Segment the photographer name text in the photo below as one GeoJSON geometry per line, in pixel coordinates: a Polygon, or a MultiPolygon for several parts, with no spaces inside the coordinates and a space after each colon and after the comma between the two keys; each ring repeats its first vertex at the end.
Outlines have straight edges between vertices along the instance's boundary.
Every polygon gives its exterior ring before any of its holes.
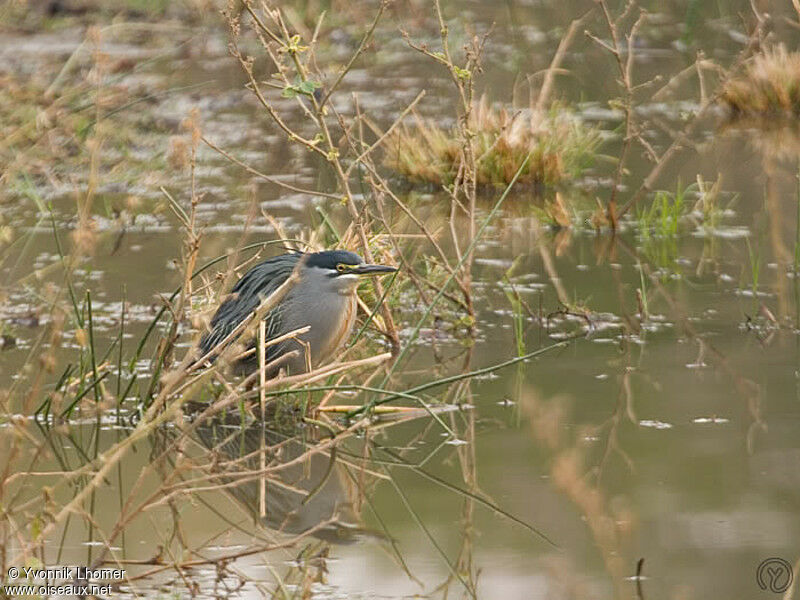
{"type": "Polygon", "coordinates": [[[108,568],[92,568],[84,566],[58,566],[54,567],[12,567],[8,569],[7,575],[9,580],[13,581],[21,578],[29,580],[59,580],[63,581],[72,580],[83,581],[96,580],[105,580],[120,581],[126,577],[126,569],[108,568]]]}

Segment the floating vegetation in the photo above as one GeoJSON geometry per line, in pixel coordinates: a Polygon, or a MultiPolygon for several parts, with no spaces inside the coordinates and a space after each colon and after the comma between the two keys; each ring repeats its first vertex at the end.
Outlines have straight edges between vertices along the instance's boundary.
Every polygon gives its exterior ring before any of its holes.
{"type": "MultiPolygon", "coordinates": [[[[551,185],[580,176],[593,161],[595,152],[601,140],[598,130],[585,124],[573,113],[562,106],[555,105],[547,111],[528,109],[513,111],[491,105],[484,97],[472,110],[469,119],[469,130],[475,135],[476,178],[478,185],[508,185],[523,162],[530,153],[530,160],[518,179],[518,183],[551,185]]],[[[418,118],[414,127],[402,126],[397,128],[388,136],[384,161],[385,165],[412,181],[419,183],[450,184],[457,178],[462,167],[463,145],[455,128],[444,129],[432,120],[418,118]]]]}
{"type": "Polygon", "coordinates": [[[780,45],[756,56],[746,67],[742,75],[729,81],[723,88],[721,99],[731,110],[734,117],[774,115],[779,112],[791,117],[800,114],[800,53],[787,51],[786,46],[780,45]]]}

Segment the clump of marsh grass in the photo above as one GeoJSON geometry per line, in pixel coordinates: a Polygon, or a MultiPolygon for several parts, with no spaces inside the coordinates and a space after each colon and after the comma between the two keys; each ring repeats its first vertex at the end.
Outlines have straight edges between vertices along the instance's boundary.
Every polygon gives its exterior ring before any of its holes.
{"type": "MultiPolygon", "coordinates": [[[[469,114],[468,128],[474,136],[476,155],[476,184],[481,185],[507,185],[513,178],[520,164],[530,155],[530,159],[518,179],[518,183],[551,185],[579,176],[592,161],[600,139],[598,130],[586,125],[565,107],[555,105],[546,111],[534,108],[514,111],[492,105],[484,96],[469,114]]],[[[387,137],[384,164],[413,182],[448,185],[458,177],[461,160],[462,144],[454,128],[442,128],[432,120],[417,118],[415,126],[400,126],[387,137]]]]}
{"type": "Polygon", "coordinates": [[[679,183],[675,194],[662,190],[657,192],[653,201],[649,207],[640,211],[638,217],[639,233],[644,240],[648,240],[653,236],[662,238],[673,237],[677,235],[680,220],[687,214],[688,206],[686,196],[693,186],[682,188],[679,183]]]}
{"type": "Polygon", "coordinates": [[[800,114],[800,52],[789,52],[783,44],[758,55],[748,64],[741,75],[727,82],[723,90],[721,99],[731,110],[734,116],[753,116],[783,114],[793,116],[800,114]]]}

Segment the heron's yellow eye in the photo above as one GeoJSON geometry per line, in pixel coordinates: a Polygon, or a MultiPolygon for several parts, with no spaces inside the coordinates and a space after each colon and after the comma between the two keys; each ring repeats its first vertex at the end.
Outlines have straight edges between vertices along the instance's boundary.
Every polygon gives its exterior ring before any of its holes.
{"type": "Polygon", "coordinates": [[[345,265],[340,263],[336,265],[336,270],[340,273],[341,273],[345,272],[346,268],[346,266],[345,265]]]}

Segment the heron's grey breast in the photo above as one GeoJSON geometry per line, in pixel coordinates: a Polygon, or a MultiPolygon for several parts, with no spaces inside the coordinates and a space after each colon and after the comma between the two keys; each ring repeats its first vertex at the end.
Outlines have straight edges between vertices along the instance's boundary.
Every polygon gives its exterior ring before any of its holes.
{"type": "Polygon", "coordinates": [[[294,340],[289,340],[281,345],[279,354],[293,350],[299,350],[298,356],[288,360],[286,364],[292,374],[306,371],[306,350],[310,351],[310,362],[313,367],[328,360],[349,336],[355,319],[355,296],[342,290],[342,285],[331,278],[328,272],[313,267],[305,270],[299,283],[294,286],[287,295],[283,306],[279,307],[281,315],[279,331],[274,333],[273,337],[287,333],[305,326],[310,326],[310,331],[297,337],[306,344],[301,344],[294,340]]]}

